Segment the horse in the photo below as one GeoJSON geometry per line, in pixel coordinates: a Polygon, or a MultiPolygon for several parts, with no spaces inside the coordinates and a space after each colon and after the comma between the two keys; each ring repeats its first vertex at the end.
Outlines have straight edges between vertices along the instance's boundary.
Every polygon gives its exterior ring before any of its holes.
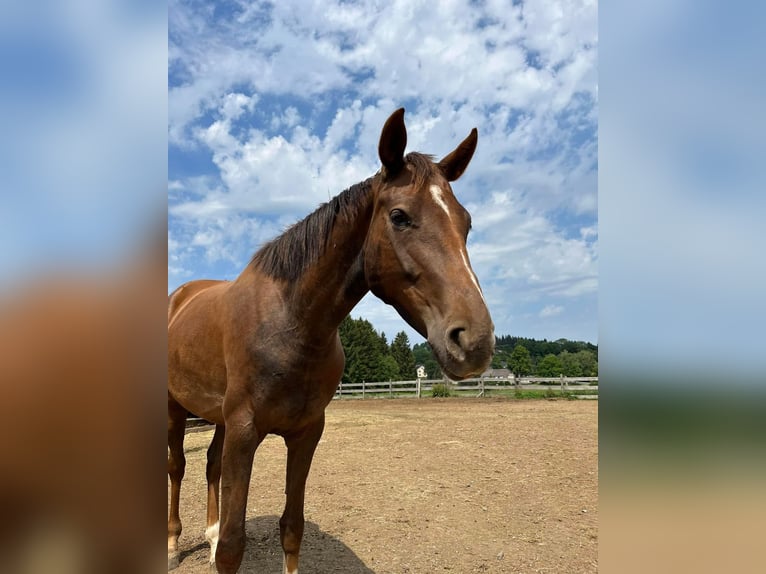
{"type": "Polygon", "coordinates": [[[208,506],[206,536],[210,544],[210,568],[222,574],[236,573],[244,556],[246,503],[255,450],[268,433],[282,436],[287,447],[286,502],[279,524],[285,574],[297,574],[304,523],[303,511],[306,480],[325,421],[325,409],[335,394],[346,361],[338,332],[339,324],[368,291],[394,307],[404,320],[428,341],[445,375],[456,381],[484,372],[495,349],[494,327],[478,280],[471,267],[466,247],[472,217],[456,198],[450,185],[464,173],[476,149],[478,134],[476,127],[453,151],[436,163],[434,157],[414,152],[404,155],[407,135],[403,107],[392,114],[384,124],[377,149],[382,166],[375,175],[346,189],[257,251],[240,275],[234,281],[198,280],[185,283],[168,296],[168,471],[171,487],[168,527],[168,569],[179,564],[178,538],[183,530],[179,516],[179,494],[185,467],[183,441],[187,412],[216,424],[206,468],[208,506]]]}

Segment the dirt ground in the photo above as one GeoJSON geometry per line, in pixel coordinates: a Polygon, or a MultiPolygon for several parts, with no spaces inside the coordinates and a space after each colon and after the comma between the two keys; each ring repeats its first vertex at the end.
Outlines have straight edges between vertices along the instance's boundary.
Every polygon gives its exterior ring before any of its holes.
{"type": "MultiPolygon", "coordinates": [[[[300,573],[412,573],[437,572],[597,573],[598,516],[597,401],[426,398],[333,401],[327,411],[327,424],[308,479],[305,508],[306,525],[301,554],[300,573]]],[[[284,473],[286,449],[281,438],[269,435],[256,452],[247,513],[247,548],[240,572],[281,573],[282,560],[278,523],[284,504],[284,473]]],[[[182,488],[181,513],[184,529],[179,544],[182,554],[178,574],[207,572],[209,549],[203,534],[205,526],[205,455],[213,430],[189,433],[186,437],[187,469],[182,488]]]]}

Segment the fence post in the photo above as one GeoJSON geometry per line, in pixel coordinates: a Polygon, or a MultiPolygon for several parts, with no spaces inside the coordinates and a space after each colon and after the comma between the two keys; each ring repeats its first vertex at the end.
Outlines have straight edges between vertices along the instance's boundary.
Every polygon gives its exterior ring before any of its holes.
{"type": "Polygon", "coordinates": [[[515,388],[518,388],[519,386],[519,379],[517,374],[515,373],[513,373],[513,383],[515,388]]]}
{"type": "Polygon", "coordinates": [[[391,399],[393,397],[392,382],[390,378],[389,381],[389,395],[391,399]]]}
{"type": "Polygon", "coordinates": [[[366,384],[364,380],[362,382],[362,398],[365,399],[365,394],[366,384]]]}
{"type": "Polygon", "coordinates": [[[560,374],[560,384],[561,390],[563,393],[564,389],[564,378],[563,374],[560,374]]]}
{"type": "Polygon", "coordinates": [[[339,399],[342,399],[342,381],[341,379],[338,390],[339,394],[339,399]]]}
{"type": "Polygon", "coordinates": [[[416,392],[417,398],[421,398],[421,380],[418,376],[416,384],[416,392]]]}

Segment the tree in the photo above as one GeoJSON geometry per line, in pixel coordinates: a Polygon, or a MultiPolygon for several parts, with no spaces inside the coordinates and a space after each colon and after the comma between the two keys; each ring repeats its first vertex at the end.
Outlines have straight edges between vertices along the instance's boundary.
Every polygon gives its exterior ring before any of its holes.
{"type": "Polygon", "coordinates": [[[563,374],[562,365],[559,357],[553,354],[548,354],[538,363],[537,374],[542,377],[556,377],[563,374]]]}
{"type": "Polygon", "coordinates": [[[532,371],[532,364],[530,354],[526,347],[518,343],[514,348],[508,363],[510,369],[516,376],[524,376],[530,374],[532,371]]]}
{"type": "Polygon", "coordinates": [[[387,360],[390,356],[388,347],[384,340],[384,336],[377,333],[369,321],[362,319],[354,319],[347,317],[341,324],[339,330],[346,357],[346,363],[342,380],[348,383],[353,383],[389,380],[398,377],[398,367],[393,359],[387,360]]]}
{"type": "Polygon", "coordinates": [[[354,341],[356,337],[356,321],[349,315],[343,319],[338,329],[345,356],[345,363],[344,372],[342,376],[342,382],[347,383],[352,382],[350,378],[350,365],[355,359],[356,350],[354,341]]]}
{"type": "Polygon", "coordinates": [[[394,357],[387,353],[382,359],[378,369],[378,375],[375,381],[392,381],[400,379],[399,367],[394,357]]]}
{"type": "Polygon", "coordinates": [[[580,365],[582,376],[598,376],[598,364],[594,353],[588,350],[581,350],[575,354],[575,356],[580,365]]]}
{"type": "Polygon", "coordinates": [[[387,355],[390,351],[389,346],[385,332],[381,332],[379,336],[379,349],[382,355],[387,355]]]}
{"type": "MultiPolygon", "coordinates": [[[[427,342],[415,344],[411,348],[406,332],[399,332],[389,346],[385,333],[375,331],[371,323],[361,318],[353,319],[348,315],[341,324],[339,330],[346,356],[346,365],[343,376],[343,382],[384,381],[392,379],[410,379],[416,377],[416,367],[423,364],[428,379],[440,379],[444,375],[427,342]]],[[[504,335],[496,337],[496,351],[491,364],[492,368],[508,368],[520,377],[535,373],[541,376],[556,377],[562,374],[566,376],[598,376],[598,346],[588,342],[567,340],[562,338],[552,341],[504,335]]]]}
{"type": "Polygon", "coordinates": [[[510,365],[508,354],[507,352],[501,349],[497,349],[492,358],[490,367],[494,369],[509,368],[509,363],[510,365]]]}
{"type": "Polygon", "coordinates": [[[496,337],[496,351],[505,351],[509,354],[516,345],[521,344],[527,348],[531,356],[533,363],[539,362],[545,355],[550,354],[557,355],[565,350],[571,353],[576,353],[583,350],[586,350],[594,354],[596,361],[598,360],[598,346],[591,343],[582,341],[573,341],[561,338],[554,341],[549,341],[546,339],[540,340],[529,338],[506,335],[501,335],[496,337]]]}
{"type": "Polygon", "coordinates": [[[416,377],[416,370],[415,358],[409,342],[407,334],[402,330],[395,337],[390,347],[390,354],[396,362],[398,369],[399,377],[404,380],[410,380],[416,377]]]}
{"type": "Polygon", "coordinates": [[[571,353],[565,350],[558,355],[561,362],[562,372],[566,377],[578,377],[583,375],[582,367],[575,353],[571,353]]]}

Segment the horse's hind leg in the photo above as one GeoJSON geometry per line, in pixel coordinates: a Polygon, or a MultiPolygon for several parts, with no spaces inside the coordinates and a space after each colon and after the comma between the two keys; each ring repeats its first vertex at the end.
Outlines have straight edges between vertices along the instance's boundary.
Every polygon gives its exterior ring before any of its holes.
{"type": "Polygon", "coordinates": [[[168,473],[171,483],[170,506],[168,521],[168,570],[176,568],[179,563],[178,539],[182,530],[182,526],[179,513],[180,489],[185,470],[185,458],[183,450],[183,444],[187,411],[168,396],[168,445],[169,449],[168,462],[168,473]]]}
{"type": "Polygon", "coordinates": [[[225,429],[224,425],[217,425],[215,431],[213,438],[207,452],[207,464],[206,473],[208,493],[207,504],[207,524],[205,536],[210,545],[210,563],[215,564],[215,555],[218,542],[219,532],[219,488],[221,473],[221,463],[225,429]]]}

